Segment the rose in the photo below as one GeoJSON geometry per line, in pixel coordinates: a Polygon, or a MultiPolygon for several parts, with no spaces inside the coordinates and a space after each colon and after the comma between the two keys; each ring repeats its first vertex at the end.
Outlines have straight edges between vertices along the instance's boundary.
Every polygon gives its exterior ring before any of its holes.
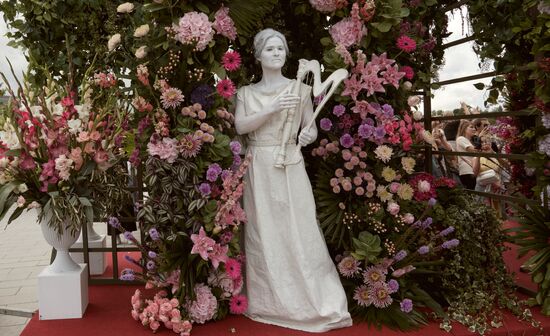
{"type": "Polygon", "coordinates": [[[108,49],[109,51],[113,51],[121,42],[121,34],[117,34],[119,33],[112,35],[111,37],[108,41],[107,46],[108,44],[108,49]]]}
{"type": "Polygon", "coordinates": [[[122,4],[117,7],[117,13],[130,13],[134,10],[134,6],[132,3],[128,2],[122,4]]]}
{"type": "Polygon", "coordinates": [[[421,120],[423,118],[423,114],[422,112],[417,110],[413,112],[413,119],[417,121],[421,120]]]}
{"type": "Polygon", "coordinates": [[[389,202],[387,206],[387,210],[390,214],[394,216],[398,214],[400,209],[400,207],[397,203],[393,202],[389,202]]]}
{"type": "Polygon", "coordinates": [[[140,59],[144,58],[147,54],[147,46],[142,46],[138,48],[135,53],[136,58],[140,59]]]}
{"type": "Polygon", "coordinates": [[[420,97],[415,95],[416,96],[410,96],[407,101],[408,105],[412,107],[416,106],[421,102],[421,98],[420,97]]]}
{"type": "Polygon", "coordinates": [[[139,38],[144,36],[147,35],[150,29],[148,24],[146,24],[139,26],[134,32],[134,37],[139,38]]]}

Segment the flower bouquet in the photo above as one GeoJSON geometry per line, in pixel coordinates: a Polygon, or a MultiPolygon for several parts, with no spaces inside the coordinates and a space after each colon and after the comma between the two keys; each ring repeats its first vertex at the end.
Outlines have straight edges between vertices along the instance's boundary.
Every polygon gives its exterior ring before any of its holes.
{"type": "MultiPolygon", "coordinates": [[[[9,85],[7,89],[12,98],[5,107],[0,124],[0,218],[5,217],[13,204],[17,206],[9,218],[8,223],[14,220],[26,209],[39,209],[39,222],[44,220],[61,235],[67,229],[74,235],[84,223],[93,221],[95,210],[104,210],[116,203],[117,198],[123,197],[125,184],[125,172],[116,165],[118,150],[125,132],[123,126],[128,112],[120,103],[115,93],[118,89],[116,79],[106,86],[102,81],[89,75],[89,69],[86,79],[78,89],[64,88],[50,76],[46,87],[23,86],[15,93],[9,85]],[[110,185],[107,196],[106,184],[110,185]]],[[[1,74],[6,83],[5,75],[1,74]]]]}

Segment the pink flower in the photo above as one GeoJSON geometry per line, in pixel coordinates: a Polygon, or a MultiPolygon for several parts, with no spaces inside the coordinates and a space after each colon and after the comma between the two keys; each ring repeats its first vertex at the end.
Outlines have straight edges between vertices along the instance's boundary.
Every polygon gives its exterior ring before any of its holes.
{"type": "Polygon", "coordinates": [[[241,275],[241,265],[237,260],[230,258],[226,261],[225,266],[226,272],[232,280],[238,279],[241,275]]]}
{"type": "Polygon", "coordinates": [[[352,256],[348,256],[344,258],[338,263],[338,269],[343,276],[348,278],[352,277],[357,274],[360,270],[359,265],[359,261],[357,260],[352,256]]]}
{"type": "Polygon", "coordinates": [[[183,102],[184,98],[182,91],[176,88],[170,88],[163,91],[161,97],[161,102],[163,106],[163,108],[167,109],[170,108],[176,108],[183,102]]]}
{"type": "Polygon", "coordinates": [[[202,143],[200,139],[196,136],[192,134],[188,134],[179,140],[180,151],[183,158],[191,158],[196,156],[200,150],[202,146],[202,143]]]}
{"type": "Polygon", "coordinates": [[[94,160],[97,164],[99,168],[99,169],[104,171],[110,167],[111,166],[109,162],[109,157],[107,152],[101,149],[97,151],[94,155],[94,160]]]}
{"type": "Polygon", "coordinates": [[[361,90],[363,86],[362,85],[362,81],[360,78],[358,81],[356,73],[350,77],[344,80],[344,91],[342,92],[342,96],[349,96],[355,101],[357,98],[357,96],[361,90]]]}
{"type": "Polygon", "coordinates": [[[188,12],[179,20],[178,25],[173,25],[172,29],[174,30],[176,40],[183,44],[191,44],[196,43],[196,48],[198,51],[202,51],[208,46],[214,35],[214,30],[212,29],[212,25],[209,21],[207,15],[203,13],[193,12],[188,12]]]}
{"type": "Polygon", "coordinates": [[[405,35],[403,35],[398,38],[397,42],[397,46],[399,49],[404,51],[408,53],[413,52],[416,48],[416,42],[412,39],[405,35]]]}
{"type": "Polygon", "coordinates": [[[390,295],[390,289],[385,282],[378,282],[373,284],[369,291],[369,296],[372,300],[373,305],[378,308],[385,308],[389,306],[393,301],[390,295]]]}
{"type": "Polygon", "coordinates": [[[371,56],[371,60],[372,61],[368,62],[375,66],[378,66],[379,69],[387,68],[388,67],[395,63],[395,60],[387,58],[386,51],[379,56],[375,55],[374,52],[371,56]]]}
{"type": "Polygon", "coordinates": [[[192,234],[191,239],[194,244],[191,251],[191,254],[199,254],[203,260],[208,260],[208,256],[209,252],[213,251],[215,243],[215,241],[207,236],[203,227],[201,227],[198,234],[192,234]]]}
{"type": "Polygon", "coordinates": [[[24,151],[21,155],[20,160],[19,167],[24,170],[30,170],[35,168],[36,167],[36,163],[35,163],[33,158],[25,152],[24,151]]]}
{"type": "Polygon", "coordinates": [[[212,248],[212,250],[208,255],[208,256],[211,261],[211,262],[215,269],[217,269],[219,265],[220,261],[225,263],[228,257],[227,258],[228,246],[226,245],[214,244],[212,248]]]}
{"type": "Polygon", "coordinates": [[[367,30],[363,23],[350,17],[347,17],[332,26],[329,30],[329,32],[333,40],[336,45],[340,45],[346,48],[359,43],[363,36],[367,34],[367,30]]]}
{"type": "Polygon", "coordinates": [[[235,51],[229,51],[224,54],[224,55],[222,59],[222,63],[224,68],[229,71],[234,71],[236,70],[240,67],[241,63],[241,58],[239,53],[235,51]]]}
{"type": "Polygon", "coordinates": [[[355,289],[353,299],[357,301],[357,302],[360,306],[367,307],[371,305],[372,301],[369,295],[369,291],[367,286],[363,285],[355,289]]]}
{"type": "Polygon", "coordinates": [[[348,1],[346,0],[309,0],[310,4],[317,10],[324,13],[328,13],[333,12],[344,7],[348,5],[348,1]]]}
{"type": "Polygon", "coordinates": [[[386,71],[382,71],[381,74],[382,75],[384,79],[383,84],[390,84],[394,86],[395,88],[399,88],[399,80],[404,76],[407,74],[404,72],[400,72],[397,65],[393,65],[395,66],[390,66],[386,68],[386,71]]]}
{"type": "Polygon", "coordinates": [[[219,94],[226,99],[229,99],[235,94],[236,90],[234,83],[229,79],[222,79],[224,80],[220,80],[217,84],[216,89],[218,93],[219,94]]]}
{"type": "Polygon", "coordinates": [[[394,216],[398,214],[400,209],[400,205],[394,202],[389,202],[387,206],[387,210],[390,214],[394,216]]]}
{"type": "Polygon", "coordinates": [[[248,305],[247,298],[243,295],[239,295],[232,297],[232,298],[230,302],[230,312],[233,314],[242,314],[247,311],[248,305]]]}
{"type": "Polygon", "coordinates": [[[179,154],[178,141],[175,139],[167,138],[163,138],[162,141],[152,140],[148,143],[147,148],[148,153],[152,156],[158,156],[160,159],[165,160],[169,163],[173,163],[177,158],[179,154]]]}
{"type": "Polygon", "coordinates": [[[409,66],[403,66],[400,68],[400,72],[404,72],[405,74],[405,78],[409,79],[410,80],[414,78],[414,73],[415,75],[413,68],[409,66]]]}
{"type": "Polygon", "coordinates": [[[216,32],[226,37],[231,40],[235,40],[237,35],[237,31],[233,21],[229,15],[229,8],[226,7],[222,6],[215,14],[215,19],[212,25],[216,32]]]}
{"type": "Polygon", "coordinates": [[[149,78],[148,80],[149,74],[148,69],[146,65],[142,64],[139,64],[136,70],[138,80],[144,85],[147,86],[149,86],[149,78]]]}
{"type": "Polygon", "coordinates": [[[204,324],[207,321],[213,318],[217,310],[218,306],[216,297],[212,294],[211,289],[207,286],[203,284],[197,284],[194,289],[196,296],[196,300],[192,302],[188,305],[188,309],[189,315],[192,321],[200,324],[204,324]]]}
{"type": "Polygon", "coordinates": [[[376,266],[369,266],[363,273],[364,282],[372,286],[376,283],[385,281],[386,278],[384,270],[376,266]]]}

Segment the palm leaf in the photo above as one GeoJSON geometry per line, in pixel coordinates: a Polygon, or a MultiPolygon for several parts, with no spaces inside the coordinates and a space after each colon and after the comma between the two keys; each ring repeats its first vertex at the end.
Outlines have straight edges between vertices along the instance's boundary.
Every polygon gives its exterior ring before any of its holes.
{"type": "Polygon", "coordinates": [[[228,3],[229,11],[230,15],[234,22],[239,35],[251,36],[259,26],[263,17],[270,12],[278,1],[276,0],[234,0],[228,3]]]}

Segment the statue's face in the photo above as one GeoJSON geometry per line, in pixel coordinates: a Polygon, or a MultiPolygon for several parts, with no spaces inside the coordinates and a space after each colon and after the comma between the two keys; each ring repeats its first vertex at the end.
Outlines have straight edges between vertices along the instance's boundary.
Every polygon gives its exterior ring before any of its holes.
{"type": "Polygon", "coordinates": [[[286,59],[286,53],[284,45],[282,40],[278,37],[270,37],[267,41],[260,55],[259,60],[263,68],[274,69],[279,69],[283,67],[285,63],[286,59]]]}

